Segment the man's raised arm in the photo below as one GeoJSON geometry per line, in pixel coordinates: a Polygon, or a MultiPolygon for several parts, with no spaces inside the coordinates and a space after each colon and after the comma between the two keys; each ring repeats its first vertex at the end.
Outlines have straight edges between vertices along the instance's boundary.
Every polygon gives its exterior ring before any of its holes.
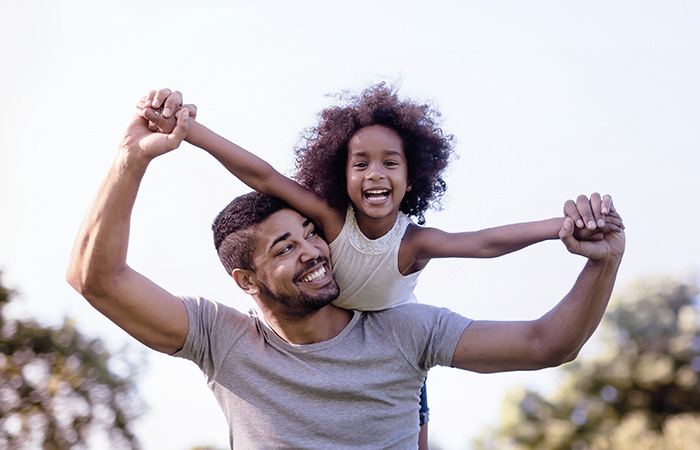
{"type": "Polygon", "coordinates": [[[188,110],[184,109],[179,112],[177,125],[171,134],[149,132],[146,120],[138,116],[133,117],[124,135],[116,158],[84,218],[72,251],[66,277],[68,282],[98,310],[115,323],[138,340],[156,350],[171,354],[182,348],[188,329],[188,316],[183,302],[126,265],[131,214],[140,183],[150,162],[154,158],[178,147],[187,134],[188,122],[188,110]]]}
{"type": "Polygon", "coordinates": [[[511,322],[489,322],[475,321],[466,328],[461,337],[454,354],[452,366],[483,373],[519,370],[533,370],[556,366],[573,360],[599,324],[610,298],[625,246],[625,235],[622,229],[606,233],[601,241],[582,241],[574,238],[574,222],[571,217],[566,217],[559,235],[570,252],[587,257],[588,261],[571,290],[556,306],[539,319],[533,321],[511,322]]]}

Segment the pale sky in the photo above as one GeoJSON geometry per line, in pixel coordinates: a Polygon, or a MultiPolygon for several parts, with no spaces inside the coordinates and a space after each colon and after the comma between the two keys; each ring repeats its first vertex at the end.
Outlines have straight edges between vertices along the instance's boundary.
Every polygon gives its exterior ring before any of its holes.
{"type": "MultiPolygon", "coordinates": [[[[0,21],[3,62],[0,96],[4,103],[0,124],[0,265],[5,283],[22,293],[12,313],[54,324],[66,316],[74,317],[80,330],[148,361],[138,384],[150,410],[135,426],[146,450],[186,450],[195,445],[228,445],[224,419],[195,364],[148,351],[100,315],[64,282],[65,266],[80,220],[115,154],[119,138],[140,96],[150,89],[166,87],[182,91],[187,102],[197,104],[201,122],[288,172],[292,167],[292,150],[302,129],[315,124],[316,114],[331,101],[325,95],[386,80],[401,85],[400,94],[434,103],[442,113],[445,131],[456,135],[459,158],[450,166],[444,209],[427,215],[428,225],[455,232],[558,216],[566,199],[596,191],[611,194],[627,225],[627,249],[617,289],[637,278],[661,273],[692,279],[700,271],[699,213],[700,176],[700,5],[693,1],[547,2],[391,1],[323,2],[177,2],[24,1],[5,5],[0,21]]],[[[201,150],[186,145],[154,162],[146,175],[134,210],[129,264],[174,294],[201,294],[245,310],[251,303],[220,267],[211,243],[210,221],[230,199],[249,190],[201,150]]],[[[417,291],[420,301],[450,308],[472,318],[518,320],[538,317],[564,296],[584,263],[582,258],[568,254],[560,243],[553,240],[495,260],[445,260],[432,262],[421,277],[417,291]]],[[[521,384],[545,389],[555,384],[557,370],[484,376],[440,367],[429,374],[430,438],[448,450],[465,449],[483,426],[497,424],[503,393],[521,384]]],[[[587,345],[581,357],[594,357],[594,345],[587,345]]]]}

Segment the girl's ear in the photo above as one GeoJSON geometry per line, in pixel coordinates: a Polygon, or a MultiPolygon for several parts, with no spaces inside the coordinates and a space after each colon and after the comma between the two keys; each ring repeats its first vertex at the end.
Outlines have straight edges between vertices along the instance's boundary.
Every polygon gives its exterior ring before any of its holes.
{"type": "Polygon", "coordinates": [[[259,288],[257,284],[256,276],[254,271],[246,269],[240,269],[238,268],[233,270],[231,274],[233,278],[240,288],[245,292],[250,295],[254,295],[260,292],[259,288]]]}

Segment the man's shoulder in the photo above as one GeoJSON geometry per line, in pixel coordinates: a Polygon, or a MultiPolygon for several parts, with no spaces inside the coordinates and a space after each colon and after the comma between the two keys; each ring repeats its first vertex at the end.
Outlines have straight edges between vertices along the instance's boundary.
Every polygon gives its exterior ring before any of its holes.
{"type": "Polygon", "coordinates": [[[378,311],[371,311],[372,314],[385,315],[411,315],[437,312],[441,311],[446,312],[451,312],[449,309],[421,303],[413,302],[405,302],[394,307],[378,311]]]}
{"type": "Polygon", "coordinates": [[[452,316],[459,316],[459,314],[453,312],[447,308],[418,303],[406,303],[387,309],[378,311],[364,312],[371,320],[375,320],[381,322],[389,322],[402,324],[405,323],[411,323],[417,325],[421,323],[432,324],[441,317],[452,316]]]}
{"type": "Polygon", "coordinates": [[[235,317],[239,320],[257,320],[258,316],[252,308],[248,313],[244,313],[228,305],[211,299],[199,296],[180,296],[186,307],[190,316],[199,316],[203,318],[215,319],[224,317],[228,318],[235,317]]]}

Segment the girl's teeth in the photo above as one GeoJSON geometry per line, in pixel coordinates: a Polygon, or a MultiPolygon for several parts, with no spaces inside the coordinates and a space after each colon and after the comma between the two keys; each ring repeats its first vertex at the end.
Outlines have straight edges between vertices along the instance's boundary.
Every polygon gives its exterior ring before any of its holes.
{"type": "Polygon", "coordinates": [[[388,191],[386,190],[369,190],[364,192],[366,197],[370,197],[377,198],[377,197],[384,198],[388,197],[388,191]]]}

